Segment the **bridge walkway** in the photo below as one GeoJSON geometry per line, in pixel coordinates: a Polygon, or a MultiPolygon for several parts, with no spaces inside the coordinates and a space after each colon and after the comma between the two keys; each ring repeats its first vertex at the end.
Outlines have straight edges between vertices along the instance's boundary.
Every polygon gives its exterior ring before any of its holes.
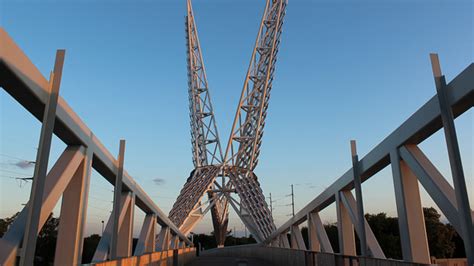
{"type": "Polygon", "coordinates": [[[261,259],[255,258],[230,257],[215,257],[208,256],[204,257],[197,257],[184,266],[274,266],[274,264],[265,261],[261,259]]]}

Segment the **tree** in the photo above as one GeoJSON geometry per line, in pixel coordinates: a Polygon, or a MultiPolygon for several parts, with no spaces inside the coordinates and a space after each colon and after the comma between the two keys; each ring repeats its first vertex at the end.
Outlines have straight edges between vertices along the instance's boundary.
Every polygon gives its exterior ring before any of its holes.
{"type": "Polygon", "coordinates": [[[13,215],[13,216],[5,218],[0,219],[0,239],[5,234],[8,229],[8,228],[12,222],[16,219],[19,214],[18,212],[13,215]]]}
{"type": "Polygon", "coordinates": [[[441,215],[433,208],[423,208],[423,211],[425,219],[425,223],[428,241],[430,251],[430,255],[439,258],[449,258],[453,256],[456,247],[453,239],[455,232],[453,228],[444,224],[440,222],[441,215]]]}
{"type": "MultiPolygon", "coordinates": [[[[461,238],[450,224],[443,224],[440,220],[441,215],[433,208],[424,208],[423,210],[428,241],[431,256],[439,258],[465,257],[463,242],[461,238]]],[[[398,222],[398,218],[390,217],[385,213],[380,213],[376,214],[366,214],[365,217],[387,258],[402,259],[398,222]]],[[[54,218],[51,213],[38,236],[35,261],[35,265],[48,265],[53,264],[59,223],[59,218],[54,218]]],[[[82,259],[82,263],[89,263],[91,260],[101,237],[96,233],[84,239],[82,259]]],[[[202,248],[207,249],[216,248],[217,245],[213,233],[209,235],[205,234],[194,234],[194,244],[197,248],[199,242],[202,248]]],[[[328,237],[335,253],[339,253],[338,232],[337,225],[335,223],[324,225],[328,237]]],[[[233,237],[231,231],[228,231],[225,243],[226,246],[251,244],[256,242],[252,235],[248,237],[233,237]]],[[[0,219],[0,237],[4,235],[19,213],[17,213],[10,217],[0,219]]],[[[303,239],[308,247],[308,231],[306,227],[302,227],[302,231],[303,239]]],[[[138,240],[134,239],[134,248],[138,240]]],[[[356,237],[356,244],[358,248],[358,240],[356,237]]]]}
{"type": "MultiPolygon", "coordinates": [[[[433,208],[424,208],[425,225],[427,234],[429,248],[431,256],[442,258],[465,257],[464,246],[461,238],[450,224],[443,224],[440,220],[440,214],[433,208]]],[[[365,217],[387,258],[402,259],[402,255],[400,237],[399,231],[398,218],[394,217],[390,217],[385,213],[380,213],[376,214],[366,214],[365,217]]],[[[336,224],[325,224],[325,229],[332,246],[335,253],[339,253],[338,232],[336,224]]],[[[307,228],[303,226],[302,231],[304,241],[308,246],[308,235],[307,228]]],[[[359,251],[359,241],[356,234],[356,246],[359,251]]]]}
{"type": "Polygon", "coordinates": [[[331,223],[333,224],[328,224],[324,225],[324,227],[328,236],[330,242],[334,252],[337,253],[339,252],[339,246],[338,231],[336,223],[331,223]]]}
{"type": "Polygon", "coordinates": [[[101,238],[102,237],[97,234],[93,234],[88,237],[84,238],[83,250],[82,259],[82,263],[89,263],[91,262],[94,255],[96,249],[101,238]]]}
{"type": "Polygon", "coordinates": [[[46,222],[42,228],[38,236],[35,255],[35,265],[49,265],[53,263],[54,259],[56,244],[59,222],[59,218],[54,218],[51,212],[46,222]]]}

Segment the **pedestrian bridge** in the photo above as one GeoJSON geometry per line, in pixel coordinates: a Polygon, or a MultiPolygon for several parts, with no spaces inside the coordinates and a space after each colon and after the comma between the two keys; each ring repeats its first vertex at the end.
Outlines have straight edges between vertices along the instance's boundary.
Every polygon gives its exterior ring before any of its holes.
{"type": "MultiPolygon", "coordinates": [[[[30,200],[0,240],[0,265],[33,265],[37,236],[54,207],[62,199],[54,265],[79,265],[81,261],[84,226],[87,209],[90,174],[93,168],[114,187],[114,205],[92,261],[93,265],[374,265],[426,265],[431,263],[420,196],[420,183],[463,240],[469,266],[474,264],[474,243],[473,222],[474,213],[470,207],[454,121],[474,106],[474,64],[469,65],[448,83],[443,76],[437,54],[431,54],[434,95],[372,150],[358,158],[355,142],[351,142],[352,167],[281,226],[276,228],[253,170],[256,164],[260,140],[247,147],[252,153],[244,154],[252,162],[244,167],[235,164],[231,170],[228,165],[199,167],[201,177],[187,182],[179,198],[179,207],[168,217],[123,167],[125,142],[120,141],[120,152],[116,159],[59,94],[65,50],[58,50],[53,70],[49,78],[45,77],[4,30],[0,27],[0,86],[30,113],[42,123],[40,139],[30,200]],[[215,193],[208,189],[221,170],[229,175],[234,185],[220,188],[213,204],[208,206],[206,211],[219,205],[224,210],[231,204],[249,230],[256,233],[258,244],[201,251],[198,257],[194,246],[188,235],[192,227],[202,218],[201,199],[206,193],[215,193]],[[388,260],[364,216],[361,185],[387,166],[391,167],[398,215],[403,261],[388,260]],[[452,186],[419,147],[422,142],[440,130],[444,132],[453,179],[452,186]],[[336,255],[318,214],[334,202],[336,206],[339,247],[340,253],[336,255]],[[48,172],[48,162],[53,133],[68,146],[48,172]],[[135,205],[146,214],[140,232],[137,246],[134,250],[132,232],[135,205]],[[304,242],[300,227],[305,222],[308,226],[308,243],[304,242]],[[225,196],[231,193],[239,194],[241,203],[225,196]],[[356,233],[360,243],[360,252],[356,252],[356,233]],[[194,191],[196,185],[209,190],[194,191]],[[191,195],[194,203],[188,205],[191,195]],[[244,206],[248,211],[240,211],[244,206]]],[[[230,141],[247,144],[261,137],[262,133],[251,129],[264,126],[261,120],[257,124],[246,128],[245,135],[234,136],[230,141]]],[[[261,28],[279,27],[271,34],[281,33],[281,24],[271,17],[262,21],[261,28]]],[[[263,58],[262,62],[272,62],[268,47],[259,45],[254,52],[263,58]]],[[[250,117],[257,107],[240,103],[240,111],[250,117]]],[[[249,74],[246,82],[262,84],[262,76],[249,74]]],[[[263,92],[260,104],[263,109],[268,106],[268,98],[263,92]]],[[[279,16],[284,16],[284,1],[272,1],[280,3],[279,16]]],[[[261,109],[258,115],[259,119],[265,116],[261,109]]],[[[273,67],[263,69],[273,74],[273,67]]],[[[202,93],[203,88],[196,87],[197,93],[202,93]]],[[[199,113],[200,119],[209,113],[199,113]]],[[[228,226],[225,218],[221,225],[228,226]]]]}

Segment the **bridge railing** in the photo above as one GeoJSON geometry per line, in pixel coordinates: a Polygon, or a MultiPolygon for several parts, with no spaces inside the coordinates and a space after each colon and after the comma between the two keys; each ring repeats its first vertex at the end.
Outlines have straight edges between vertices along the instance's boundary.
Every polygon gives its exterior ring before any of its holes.
{"type": "Polygon", "coordinates": [[[164,251],[160,251],[148,253],[138,256],[134,256],[120,259],[92,264],[87,265],[102,266],[132,265],[148,265],[177,266],[181,266],[185,265],[191,261],[196,255],[196,248],[182,248],[180,249],[176,249],[164,251]]]}
{"type": "Polygon", "coordinates": [[[399,261],[401,260],[382,259],[367,257],[350,256],[346,255],[330,253],[326,253],[306,251],[305,253],[306,257],[306,266],[316,266],[320,265],[329,266],[426,266],[427,264],[399,261]]]}
{"type": "Polygon", "coordinates": [[[62,196],[62,201],[55,257],[55,265],[75,265],[81,263],[83,235],[87,207],[90,175],[93,168],[103,177],[115,187],[114,207],[92,261],[97,262],[116,257],[128,257],[132,255],[132,230],[135,205],[146,214],[141,231],[135,255],[139,255],[157,250],[164,250],[192,245],[191,241],[180,231],[126,171],[114,157],[65,101],[58,95],[65,52],[64,50],[58,50],[54,69],[48,81],[1,27],[0,27],[0,86],[28,111],[42,123],[42,128],[32,188],[30,200],[0,240],[0,265],[16,265],[18,258],[21,265],[32,265],[37,235],[49,215],[62,196]],[[46,173],[52,134],[60,138],[67,146],[50,171],[46,173]],[[159,236],[155,243],[156,223],[162,227],[159,236]],[[114,250],[115,254],[111,257],[110,250],[114,250]]]}
{"type": "Polygon", "coordinates": [[[351,142],[352,150],[353,167],[347,171],[338,179],[274,232],[264,243],[271,246],[334,253],[333,249],[318,213],[333,203],[336,203],[339,249],[343,255],[356,256],[354,229],[361,242],[361,255],[385,259],[384,253],[364,216],[362,200],[361,184],[389,165],[391,164],[397,209],[401,242],[404,261],[430,264],[430,257],[418,183],[422,185],[428,194],[441,210],[463,240],[470,265],[474,263],[474,243],[473,222],[474,212],[470,209],[454,123],[454,119],[466,112],[474,105],[474,64],[471,64],[447,85],[442,75],[437,56],[433,53],[431,57],[437,93],[410,117],[359,161],[355,147],[355,142],[351,142]],[[454,188],[437,169],[420,148],[419,144],[441,129],[444,129],[453,179],[454,188]],[[305,245],[299,226],[307,220],[309,245],[305,245]],[[354,188],[356,197],[351,194],[354,188]]]}

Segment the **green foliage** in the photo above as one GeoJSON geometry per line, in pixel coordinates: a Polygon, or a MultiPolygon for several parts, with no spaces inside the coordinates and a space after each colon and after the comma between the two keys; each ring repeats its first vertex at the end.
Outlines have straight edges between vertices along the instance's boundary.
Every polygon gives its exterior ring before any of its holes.
{"type": "Polygon", "coordinates": [[[365,217],[387,258],[402,259],[401,245],[400,240],[398,221],[398,218],[388,217],[385,213],[374,214],[366,214],[365,217]]]}
{"type": "Polygon", "coordinates": [[[202,249],[209,249],[217,247],[217,243],[215,238],[214,235],[200,234],[194,234],[193,239],[194,246],[197,247],[200,245],[202,249]]]}
{"type": "Polygon", "coordinates": [[[88,237],[84,238],[83,250],[82,259],[82,263],[89,263],[91,262],[94,255],[96,249],[101,238],[101,236],[97,234],[93,234],[88,237]]]}
{"type": "MultiPolygon", "coordinates": [[[[431,256],[439,258],[465,257],[464,246],[461,238],[456,232],[452,226],[448,224],[443,224],[440,220],[441,215],[433,208],[423,208],[424,215],[429,247],[431,256]]],[[[381,247],[385,254],[388,258],[401,259],[402,257],[399,230],[397,218],[388,216],[384,213],[366,214],[365,216],[381,247]]],[[[43,227],[38,237],[36,251],[35,265],[49,265],[53,263],[56,244],[57,233],[59,224],[59,218],[54,218],[51,213],[46,223],[43,227]]],[[[86,263],[90,262],[101,237],[97,233],[85,238],[83,247],[82,262],[86,263]]],[[[196,248],[200,244],[202,248],[207,249],[215,248],[217,245],[213,232],[209,235],[205,234],[195,234],[193,238],[196,248]]],[[[228,231],[225,243],[226,246],[251,244],[256,243],[255,239],[250,235],[249,237],[233,237],[231,231],[228,231]]],[[[335,253],[339,252],[338,241],[338,232],[336,224],[326,224],[325,227],[327,234],[335,253]]],[[[11,217],[0,219],[0,237],[4,235],[8,228],[18,215],[17,213],[11,217]]],[[[308,235],[307,228],[303,227],[302,234],[306,245],[308,245],[308,235]]],[[[136,239],[134,239],[134,246],[136,243],[136,239]]],[[[356,239],[358,245],[358,239],[356,239]]]]}
{"type": "Polygon", "coordinates": [[[425,219],[425,224],[427,232],[428,242],[431,256],[434,256],[438,258],[448,258],[452,257],[456,248],[453,238],[455,231],[451,226],[447,226],[439,221],[441,216],[434,208],[423,208],[424,215],[425,219]]]}
{"type": "MultiPolygon", "coordinates": [[[[441,215],[433,208],[423,208],[430,255],[439,258],[454,258],[465,257],[465,253],[463,243],[461,238],[450,224],[443,224],[440,220],[441,215]]],[[[380,213],[376,214],[366,214],[365,217],[387,258],[402,259],[402,255],[400,238],[398,222],[398,218],[394,217],[390,217],[385,213],[380,213]]],[[[325,224],[326,232],[333,248],[334,252],[339,252],[338,233],[337,224],[325,224]]],[[[302,230],[304,241],[308,246],[308,236],[307,229],[305,226],[302,230]]],[[[359,243],[356,236],[356,246],[359,251],[359,243]]]]}
{"type": "Polygon", "coordinates": [[[256,241],[251,234],[249,237],[239,237],[227,236],[224,245],[227,246],[241,245],[252,244],[256,243],[256,241]]]}
{"type": "Polygon", "coordinates": [[[339,246],[338,231],[337,226],[334,222],[334,224],[328,224],[324,225],[326,231],[330,242],[334,252],[337,253],[339,253],[339,246]]]}
{"type": "Polygon", "coordinates": [[[48,218],[45,224],[41,230],[38,236],[35,255],[35,265],[50,265],[54,260],[58,228],[59,224],[59,218],[54,218],[52,212],[48,218]]]}
{"type": "MultiPolygon", "coordinates": [[[[210,235],[204,234],[194,234],[193,241],[193,242],[196,248],[200,243],[201,247],[201,248],[206,249],[216,248],[217,247],[217,243],[214,235],[212,231],[210,235]]],[[[256,243],[256,241],[251,234],[249,237],[236,237],[232,236],[232,231],[228,231],[227,234],[224,244],[226,246],[243,245],[248,244],[252,244],[256,243]]]]}
{"type": "Polygon", "coordinates": [[[2,219],[0,219],[0,238],[3,237],[4,233],[8,230],[9,225],[14,221],[19,214],[18,212],[13,215],[13,216],[2,219]]]}

